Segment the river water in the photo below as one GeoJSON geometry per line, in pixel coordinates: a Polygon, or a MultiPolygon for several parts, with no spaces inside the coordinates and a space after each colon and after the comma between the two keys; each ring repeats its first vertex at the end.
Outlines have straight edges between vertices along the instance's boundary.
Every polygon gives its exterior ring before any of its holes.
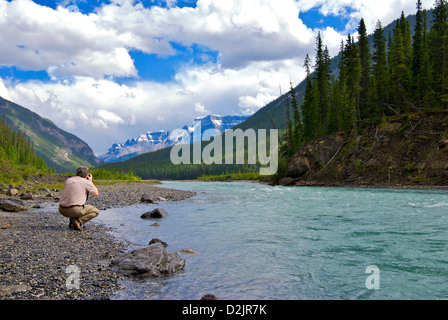
{"type": "Polygon", "coordinates": [[[168,242],[167,252],[190,248],[200,254],[180,254],[187,262],[182,272],[166,278],[138,280],[127,278],[122,282],[126,289],[115,294],[114,299],[199,299],[208,292],[224,299],[281,300],[312,299],[448,299],[448,191],[443,191],[269,186],[250,182],[164,182],[163,187],[196,191],[199,195],[181,202],[161,203],[154,205],[143,204],[124,208],[103,210],[96,220],[114,228],[113,234],[131,243],[131,248],[147,245],[153,237],[168,242]],[[160,206],[168,211],[169,217],[158,221],[141,219],[140,214],[160,206]],[[159,221],[160,227],[150,226],[159,221]]]}

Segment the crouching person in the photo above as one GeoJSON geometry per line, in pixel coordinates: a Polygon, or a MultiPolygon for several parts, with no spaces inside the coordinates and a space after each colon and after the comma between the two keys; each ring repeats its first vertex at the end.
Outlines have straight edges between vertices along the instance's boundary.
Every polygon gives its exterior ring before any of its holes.
{"type": "Polygon", "coordinates": [[[68,178],[65,183],[65,186],[60,201],[59,211],[62,215],[70,218],[69,228],[81,231],[83,230],[83,226],[90,220],[98,216],[99,211],[96,207],[89,205],[85,205],[89,195],[94,196],[98,196],[98,190],[95,186],[92,181],[93,180],[92,176],[89,172],[88,168],[83,166],[77,169],[75,177],[68,178]]]}

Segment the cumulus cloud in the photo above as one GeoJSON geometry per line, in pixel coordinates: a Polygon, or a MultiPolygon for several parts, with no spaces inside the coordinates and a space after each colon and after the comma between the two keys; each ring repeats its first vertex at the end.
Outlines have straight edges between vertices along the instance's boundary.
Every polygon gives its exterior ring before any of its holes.
{"type": "Polygon", "coordinates": [[[195,111],[199,113],[200,114],[205,114],[205,115],[210,113],[210,111],[206,109],[204,105],[202,103],[198,102],[196,102],[195,105],[195,111]]]}
{"type": "Polygon", "coordinates": [[[16,0],[11,2],[5,1],[0,1],[0,42],[2,46],[0,53],[0,66],[16,66],[24,70],[48,70],[51,75],[82,75],[96,77],[101,77],[105,75],[122,76],[132,76],[137,74],[130,56],[125,48],[130,35],[119,33],[115,30],[103,27],[99,17],[95,14],[84,15],[79,12],[71,12],[67,9],[60,7],[56,10],[37,4],[30,0],[16,0]]]}
{"type": "Polygon", "coordinates": [[[314,37],[313,32],[309,29],[297,18],[299,12],[293,0],[232,0],[222,1],[198,0],[196,8],[185,7],[181,8],[176,7],[168,9],[157,7],[145,8],[139,3],[135,4],[129,1],[124,2],[119,5],[113,4],[105,6],[98,10],[98,15],[101,19],[101,24],[128,34],[133,34],[128,44],[144,52],[165,55],[170,55],[176,53],[169,44],[173,42],[188,46],[195,44],[200,44],[221,53],[223,67],[230,68],[243,67],[254,61],[266,61],[287,59],[296,56],[312,42],[314,37]]]}

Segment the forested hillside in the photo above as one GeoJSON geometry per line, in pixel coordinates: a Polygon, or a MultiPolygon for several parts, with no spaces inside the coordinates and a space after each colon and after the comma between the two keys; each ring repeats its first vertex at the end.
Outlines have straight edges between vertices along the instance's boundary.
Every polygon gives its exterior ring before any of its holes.
{"type": "Polygon", "coordinates": [[[328,51],[319,34],[316,39],[316,58],[314,65],[307,55],[305,62],[307,76],[303,101],[300,107],[295,98],[295,89],[291,87],[291,103],[294,113],[287,119],[288,127],[284,136],[282,152],[285,157],[292,156],[300,147],[317,138],[336,132],[357,129],[369,124],[380,122],[383,117],[423,111],[444,110],[448,109],[448,13],[446,0],[437,0],[431,17],[422,8],[420,0],[418,0],[413,33],[404,12],[396,22],[392,32],[386,35],[379,20],[373,35],[373,48],[370,48],[364,20],[360,19],[357,42],[349,33],[346,40],[341,43],[338,75],[332,73],[328,51]],[[428,28],[428,19],[431,19],[431,28],[428,28]]]}
{"type": "Polygon", "coordinates": [[[33,144],[34,150],[41,158],[45,160],[49,168],[51,168],[60,173],[70,172],[74,172],[76,168],[82,165],[90,166],[99,164],[100,162],[94,154],[89,145],[74,135],[67,132],[61,129],[48,119],[43,118],[36,113],[24,107],[0,97],[0,117],[5,117],[7,123],[13,126],[13,128],[25,134],[29,141],[33,144]]]}
{"type": "MultiPolygon", "coordinates": [[[[448,9],[446,0],[437,0],[430,16],[424,11],[419,0],[413,31],[403,13],[387,36],[379,21],[374,33],[373,49],[369,47],[363,19],[359,25],[357,42],[350,36],[341,44],[339,70],[337,77],[330,72],[328,53],[319,34],[316,41],[315,74],[308,73],[304,99],[300,108],[293,102],[294,116],[289,119],[287,131],[282,140],[282,155],[287,165],[279,176],[281,184],[367,185],[411,185],[423,183],[427,185],[444,185],[448,171],[446,165],[446,150],[448,99],[448,9]],[[428,20],[432,23],[428,29],[428,20]]],[[[312,63],[307,58],[305,65],[308,69],[312,63]]]]}
{"type": "Polygon", "coordinates": [[[34,153],[33,146],[22,132],[15,130],[7,124],[3,117],[0,121],[0,183],[20,182],[32,174],[47,172],[47,167],[45,161],[34,153]]]}

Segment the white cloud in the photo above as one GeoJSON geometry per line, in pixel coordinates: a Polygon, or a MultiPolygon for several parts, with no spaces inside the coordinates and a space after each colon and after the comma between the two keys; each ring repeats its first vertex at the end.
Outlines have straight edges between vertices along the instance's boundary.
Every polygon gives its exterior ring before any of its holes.
{"type": "Polygon", "coordinates": [[[124,122],[118,115],[114,113],[104,109],[101,109],[96,112],[98,117],[96,118],[99,122],[104,128],[108,128],[110,124],[111,125],[116,125],[120,124],[124,122]]]}
{"type": "Polygon", "coordinates": [[[221,53],[223,67],[230,68],[243,67],[254,61],[263,61],[280,60],[296,56],[308,46],[313,40],[313,32],[301,23],[298,18],[298,10],[293,0],[228,0],[224,1],[198,0],[196,9],[190,7],[165,9],[159,7],[145,8],[140,4],[135,5],[131,2],[124,2],[119,6],[112,4],[101,8],[98,12],[102,25],[118,30],[122,33],[132,34],[129,45],[144,52],[165,55],[170,55],[175,53],[169,42],[174,42],[189,46],[193,44],[200,44],[221,53]]]}
{"type": "Polygon", "coordinates": [[[124,0],[106,5],[87,15],[60,7],[56,10],[36,4],[30,0],[17,0],[10,2],[0,0],[0,43],[5,44],[0,56],[0,65],[9,66],[15,65],[25,70],[47,70],[52,77],[75,75],[101,77],[106,75],[119,76],[135,76],[137,72],[128,53],[129,48],[162,55],[172,55],[176,53],[169,42],[181,43],[186,46],[199,44],[221,53],[223,67],[229,68],[244,67],[255,61],[267,61],[288,59],[300,55],[313,41],[314,35],[312,31],[304,26],[298,18],[298,10],[293,0],[232,0],[224,1],[198,0],[196,8],[164,8],[158,7],[144,8],[140,2],[128,1],[124,0]]]}
{"type": "Polygon", "coordinates": [[[204,115],[210,114],[210,111],[205,108],[205,107],[202,103],[198,102],[196,102],[195,105],[195,111],[200,114],[206,114],[204,115]]]}
{"type": "Polygon", "coordinates": [[[36,4],[30,0],[17,0],[10,2],[1,0],[0,5],[0,40],[2,47],[0,54],[0,65],[7,66],[16,66],[25,70],[49,70],[52,76],[59,75],[82,75],[100,77],[105,75],[122,76],[129,76],[136,75],[136,70],[126,48],[130,35],[126,34],[120,34],[115,30],[102,27],[100,19],[96,14],[84,15],[78,12],[70,12],[66,9],[60,7],[56,10],[36,4]]]}
{"type": "Polygon", "coordinates": [[[5,84],[6,81],[4,79],[0,78],[0,96],[6,99],[10,99],[9,95],[8,90],[5,84]]]}

